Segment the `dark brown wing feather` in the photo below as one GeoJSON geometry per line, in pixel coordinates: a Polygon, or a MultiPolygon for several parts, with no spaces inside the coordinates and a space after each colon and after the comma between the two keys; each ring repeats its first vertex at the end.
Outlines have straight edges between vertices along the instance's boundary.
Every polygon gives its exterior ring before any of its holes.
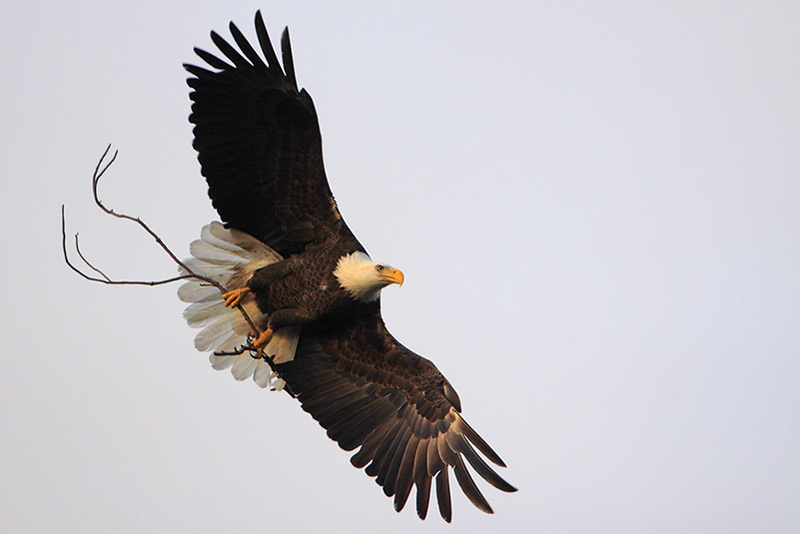
{"type": "Polygon", "coordinates": [[[343,233],[352,238],[337,209],[324,172],[320,132],[316,113],[310,94],[297,88],[288,31],[284,31],[281,43],[285,74],[273,49],[260,12],[255,19],[257,36],[264,60],[232,22],[229,29],[240,52],[215,32],[210,34],[225,60],[199,49],[194,50],[214,71],[192,65],[184,65],[193,76],[186,81],[193,90],[189,95],[193,102],[190,120],[194,125],[194,142],[213,204],[223,221],[258,238],[286,257],[305,248],[308,244],[336,238],[343,233]]]}
{"type": "Polygon", "coordinates": [[[327,430],[327,434],[345,450],[360,448],[351,458],[351,463],[375,478],[387,496],[394,496],[395,509],[400,511],[407,502],[412,486],[416,486],[417,513],[422,519],[426,517],[433,478],[441,516],[448,521],[452,518],[448,471],[452,468],[460,488],[475,506],[489,514],[493,511],[469,474],[466,462],[485,480],[500,490],[511,492],[516,490],[487,465],[478,451],[491,461],[504,467],[502,460],[461,417],[458,398],[448,382],[432,363],[402,346],[386,331],[377,303],[356,313],[339,316],[304,327],[304,334],[294,360],[277,366],[279,373],[307,411],[327,430]]]}

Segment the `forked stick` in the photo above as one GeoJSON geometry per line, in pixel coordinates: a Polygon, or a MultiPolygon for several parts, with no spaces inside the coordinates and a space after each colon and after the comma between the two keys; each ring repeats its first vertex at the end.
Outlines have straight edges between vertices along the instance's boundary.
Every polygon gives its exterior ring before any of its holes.
{"type": "MultiPolygon", "coordinates": [[[[65,261],[70,268],[86,280],[112,285],[140,285],[155,286],[188,279],[198,280],[217,288],[223,294],[227,292],[226,288],[214,279],[198,274],[193,271],[175,255],[157,234],[143,221],[139,218],[116,212],[112,209],[106,207],[98,196],[98,185],[100,180],[115,160],[118,154],[116,150],[108,162],[104,162],[112,146],[109,144],[97,164],[92,177],[92,187],[95,204],[105,213],[114,217],[135,222],[149,234],[167,254],[186,274],[160,280],[150,281],[128,280],[114,280],[107,276],[103,271],[92,264],[83,254],[79,245],[78,233],[75,234],[75,249],[82,262],[99,276],[94,276],[85,272],[72,263],[68,255],[65,216],[65,208],[62,204],[62,248],[65,261]]],[[[247,313],[240,304],[235,304],[252,331],[253,339],[259,336],[260,332],[247,313]]],[[[256,349],[248,344],[232,352],[213,353],[219,356],[228,356],[239,355],[245,352],[256,354],[256,349]]],[[[270,357],[262,353],[252,357],[264,359],[274,371],[274,363],[270,357]]]]}

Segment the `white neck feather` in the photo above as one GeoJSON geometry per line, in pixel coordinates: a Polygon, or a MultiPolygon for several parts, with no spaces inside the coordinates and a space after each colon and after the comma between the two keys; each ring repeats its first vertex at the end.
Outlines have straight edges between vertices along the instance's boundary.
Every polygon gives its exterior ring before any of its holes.
{"type": "Polygon", "coordinates": [[[354,298],[363,302],[370,302],[375,300],[379,297],[381,289],[386,286],[386,282],[377,277],[375,269],[376,263],[365,253],[358,251],[340,257],[334,272],[341,286],[354,298]]]}

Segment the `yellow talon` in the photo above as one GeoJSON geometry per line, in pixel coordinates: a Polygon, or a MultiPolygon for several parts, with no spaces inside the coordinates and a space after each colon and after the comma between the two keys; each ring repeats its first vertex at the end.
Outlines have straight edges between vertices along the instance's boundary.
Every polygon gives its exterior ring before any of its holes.
{"type": "Polygon", "coordinates": [[[252,343],[253,347],[257,350],[260,355],[264,348],[268,344],[273,334],[273,330],[271,328],[267,328],[267,329],[261,332],[258,336],[252,343]]]}
{"type": "Polygon", "coordinates": [[[222,297],[225,301],[225,307],[233,307],[239,304],[249,291],[249,288],[245,287],[243,288],[235,289],[226,293],[222,294],[222,297]]]}

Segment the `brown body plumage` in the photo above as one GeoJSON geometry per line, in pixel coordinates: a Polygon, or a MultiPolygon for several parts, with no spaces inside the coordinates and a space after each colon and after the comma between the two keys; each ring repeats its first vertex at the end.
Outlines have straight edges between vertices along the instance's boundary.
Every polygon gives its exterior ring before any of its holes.
{"type": "Polygon", "coordinates": [[[340,257],[354,251],[333,242],[327,246],[319,247],[300,253],[282,261],[265,267],[256,272],[246,285],[254,292],[257,305],[262,312],[269,314],[269,319],[266,326],[274,330],[293,324],[305,324],[353,303],[346,292],[339,284],[333,272],[340,257]]]}
{"type": "MultiPolygon", "coordinates": [[[[468,462],[481,477],[502,491],[516,491],[486,464],[477,451],[496,464],[505,466],[498,456],[460,416],[461,404],[453,388],[432,363],[404,347],[388,332],[380,315],[379,289],[392,282],[402,283],[402,273],[371,261],[340,215],[325,177],[317,116],[309,93],[297,88],[288,32],[282,38],[283,69],[274,53],[261,16],[256,13],[256,33],[265,62],[231,22],[230,30],[241,53],[212,31],[212,39],[230,63],[201,50],[195,50],[215,71],[189,65],[194,133],[198,155],[213,203],[230,232],[211,226],[204,238],[213,245],[220,235],[219,250],[260,258],[259,268],[244,278],[245,267],[234,261],[228,280],[242,279],[252,294],[260,326],[299,333],[288,357],[278,359],[277,374],[304,407],[346,451],[358,449],[351,461],[357,468],[365,467],[400,510],[405,504],[413,485],[417,488],[416,506],[419,517],[426,517],[431,489],[435,485],[440,514],[449,522],[451,515],[448,470],[452,468],[461,489],[478,508],[491,513],[491,509],[465,467],[468,462]],[[243,251],[262,247],[256,239],[276,252],[250,253],[243,251]]],[[[210,322],[204,289],[187,290],[187,300],[199,306],[186,317],[201,327],[210,322]]],[[[227,264],[198,245],[211,267],[227,264]]],[[[223,343],[205,342],[197,347],[209,351],[223,343]]],[[[246,376],[249,362],[243,361],[237,378],[246,376]]],[[[217,330],[224,322],[212,323],[217,330]]]]}

